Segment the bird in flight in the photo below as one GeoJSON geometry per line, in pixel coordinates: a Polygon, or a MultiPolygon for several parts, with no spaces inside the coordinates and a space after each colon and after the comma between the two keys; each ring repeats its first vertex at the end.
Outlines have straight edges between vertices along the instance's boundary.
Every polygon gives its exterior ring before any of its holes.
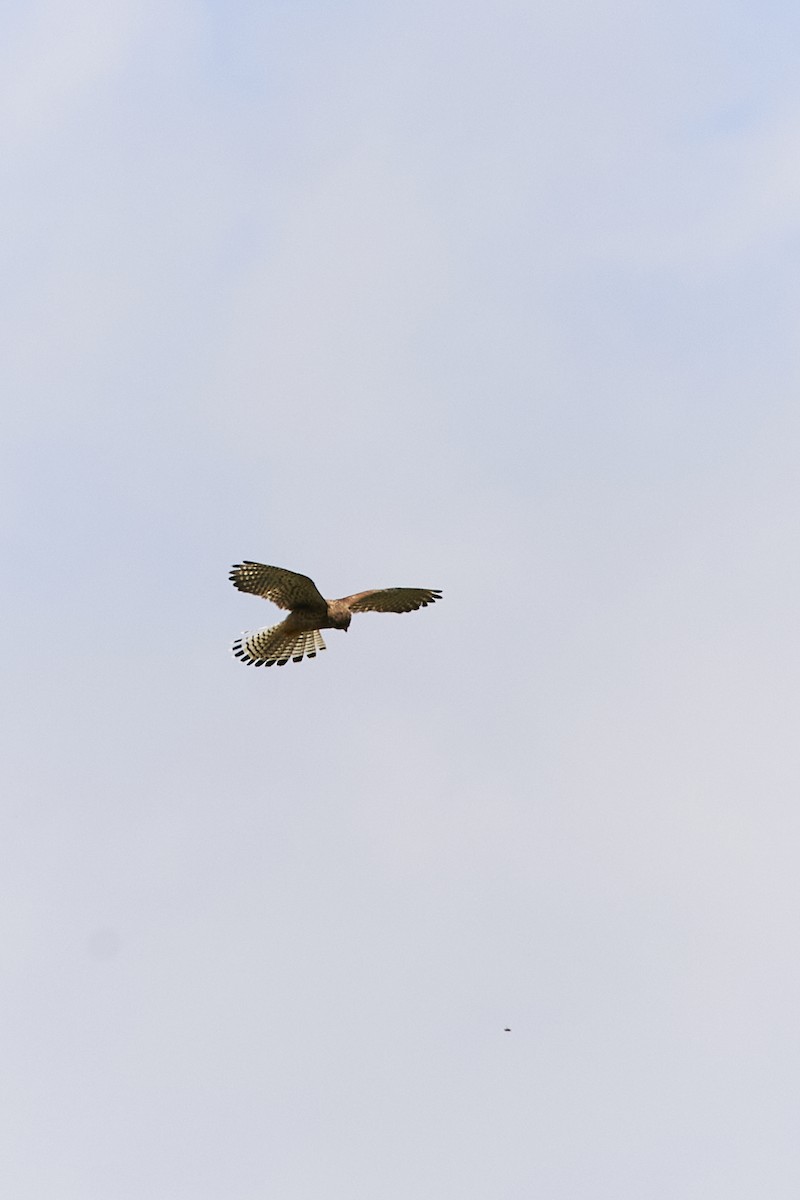
{"type": "Polygon", "coordinates": [[[310,577],[284,569],[247,560],[232,567],[229,578],[237,589],[269,600],[282,609],[289,610],[289,615],[277,625],[244,634],[232,644],[233,654],[247,664],[257,666],[285,665],[290,659],[295,662],[314,657],[326,648],[319,630],[333,628],[347,631],[353,614],[368,611],[400,613],[414,611],[441,598],[441,590],[422,588],[393,588],[368,590],[339,599],[325,600],[310,577]]]}

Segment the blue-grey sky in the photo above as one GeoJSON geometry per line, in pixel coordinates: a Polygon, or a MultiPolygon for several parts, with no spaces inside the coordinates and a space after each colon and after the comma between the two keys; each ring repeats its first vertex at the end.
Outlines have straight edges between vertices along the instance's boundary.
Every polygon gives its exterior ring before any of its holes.
{"type": "Polygon", "coordinates": [[[783,2],[459,2],[36,0],[6,6],[0,52],[3,250],[3,529],[8,578],[3,636],[2,1017],[1,1191],[15,1200],[753,1200],[795,1200],[800,1190],[800,749],[800,406],[800,109],[798,9],[783,2]],[[362,616],[316,660],[258,672],[229,656],[231,639],[280,617],[276,609],[229,587],[227,569],[244,557],[304,571],[332,596],[376,585],[440,586],[444,602],[410,616],[362,616]]]}

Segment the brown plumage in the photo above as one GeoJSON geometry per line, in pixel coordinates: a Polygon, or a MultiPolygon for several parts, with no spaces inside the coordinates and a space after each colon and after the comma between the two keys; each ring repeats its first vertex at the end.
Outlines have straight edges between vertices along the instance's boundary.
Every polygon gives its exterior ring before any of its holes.
{"type": "Polygon", "coordinates": [[[285,665],[289,660],[300,661],[305,657],[312,658],[326,647],[319,630],[331,628],[347,630],[353,613],[373,611],[400,613],[414,611],[441,598],[441,590],[421,588],[399,588],[375,589],[332,600],[326,600],[309,577],[288,570],[245,560],[231,569],[230,580],[238,590],[260,596],[289,611],[289,616],[278,625],[242,635],[233,645],[233,654],[247,664],[258,666],[285,665]]]}

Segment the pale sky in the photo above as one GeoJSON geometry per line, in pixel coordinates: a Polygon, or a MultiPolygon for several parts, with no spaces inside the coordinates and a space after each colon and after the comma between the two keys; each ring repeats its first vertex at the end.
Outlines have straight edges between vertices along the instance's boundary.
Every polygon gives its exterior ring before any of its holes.
{"type": "Polygon", "coordinates": [[[800,9],[782,2],[422,2],[34,0],[6,5],[0,49],[0,144],[4,168],[2,520],[9,577],[4,625],[3,754],[0,1193],[19,1200],[796,1200],[800,1192],[800,389],[800,9]],[[281,618],[278,610],[229,586],[228,567],[245,557],[309,573],[328,597],[385,585],[441,587],[443,602],[412,615],[359,617],[314,661],[255,671],[230,657],[233,638],[281,618]]]}

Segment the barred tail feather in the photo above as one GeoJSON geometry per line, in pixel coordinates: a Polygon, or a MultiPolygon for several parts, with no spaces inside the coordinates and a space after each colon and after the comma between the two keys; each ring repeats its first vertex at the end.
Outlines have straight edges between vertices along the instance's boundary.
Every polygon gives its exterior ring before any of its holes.
{"type": "Polygon", "coordinates": [[[317,653],[326,649],[325,644],[319,630],[286,632],[282,623],[276,626],[244,634],[233,643],[232,650],[234,655],[246,664],[257,666],[285,665],[290,659],[295,662],[301,661],[303,657],[314,658],[317,653]]]}
{"type": "Polygon", "coordinates": [[[319,651],[324,651],[326,647],[319,629],[305,632],[305,643],[302,651],[294,661],[300,661],[304,655],[309,658],[314,658],[319,651]]]}

